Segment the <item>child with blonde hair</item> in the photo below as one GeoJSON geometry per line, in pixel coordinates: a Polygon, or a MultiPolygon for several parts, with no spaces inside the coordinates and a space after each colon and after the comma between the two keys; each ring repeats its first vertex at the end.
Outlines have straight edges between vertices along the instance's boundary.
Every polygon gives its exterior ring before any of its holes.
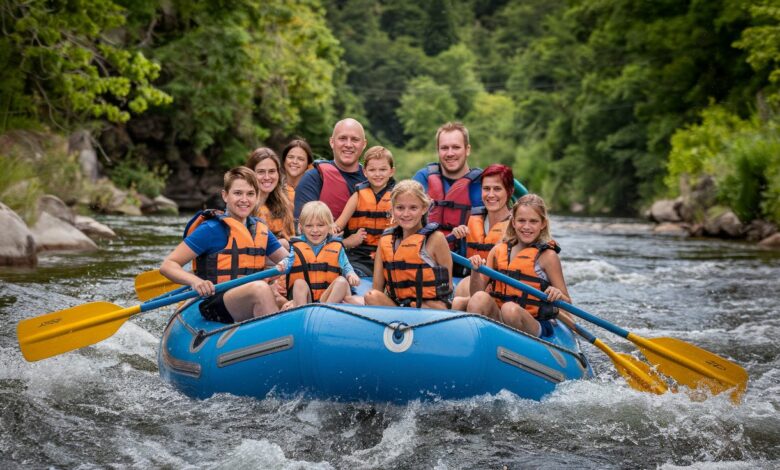
{"type": "MultiPolygon", "coordinates": [[[[479,313],[535,336],[549,336],[553,334],[552,320],[558,315],[557,309],[550,304],[558,300],[571,302],[563,275],[559,254],[560,249],[551,236],[546,206],[542,198],[534,194],[527,194],[518,200],[512,210],[512,215],[503,241],[491,249],[486,260],[478,254],[470,258],[473,269],[469,284],[471,297],[465,310],[474,313],[479,313]],[[547,302],[527,294],[504,283],[496,280],[489,281],[487,277],[475,270],[484,265],[544,292],[547,296],[547,302]],[[493,284],[489,292],[484,291],[488,284],[493,284]]],[[[569,318],[562,312],[562,319],[568,323],[569,318]]]]}
{"type": "Polygon", "coordinates": [[[330,230],[333,224],[333,216],[327,205],[320,201],[310,201],[303,206],[299,219],[300,237],[290,239],[291,249],[288,258],[279,263],[278,268],[280,272],[286,274],[285,281],[288,301],[282,308],[287,309],[313,302],[362,304],[362,298],[352,295],[351,286],[358,286],[360,281],[348,259],[341,240],[331,235],[330,230]]]}
{"type": "Polygon", "coordinates": [[[403,180],[395,186],[391,194],[391,206],[392,222],[396,226],[385,231],[380,238],[374,265],[373,289],[366,294],[365,303],[370,305],[407,306],[426,308],[446,309],[450,307],[450,295],[452,291],[452,261],[447,241],[444,235],[437,230],[439,224],[426,224],[426,215],[431,205],[431,200],[424,191],[421,184],[412,180],[403,180]]]}

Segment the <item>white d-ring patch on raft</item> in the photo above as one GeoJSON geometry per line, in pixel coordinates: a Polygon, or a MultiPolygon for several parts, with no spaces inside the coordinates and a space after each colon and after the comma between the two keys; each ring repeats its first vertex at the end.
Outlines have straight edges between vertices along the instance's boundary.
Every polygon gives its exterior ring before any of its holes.
{"type": "Polygon", "coordinates": [[[394,322],[389,324],[389,326],[385,327],[383,339],[385,347],[391,352],[400,353],[405,352],[412,345],[414,333],[410,327],[402,332],[403,337],[400,340],[396,339],[395,335],[398,330],[397,330],[401,325],[406,326],[406,324],[399,322],[394,322]]]}

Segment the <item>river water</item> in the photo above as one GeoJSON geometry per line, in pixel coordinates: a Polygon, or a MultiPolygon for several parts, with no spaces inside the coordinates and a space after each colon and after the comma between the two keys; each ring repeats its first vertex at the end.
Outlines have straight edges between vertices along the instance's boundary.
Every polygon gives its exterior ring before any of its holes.
{"type": "MultiPolygon", "coordinates": [[[[351,404],[270,397],[261,401],[222,394],[203,401],[187,398],[159,378],[156,357],[159,337],[171,309],[146,312],[125,323],[115,335],[97,345],[34,363],[25,362],[17,347],[15,326],[23,319],[101,299],[124,306],[134,305],[133,276],[156,266],[178,241],[185,219],[181,217],[101,218],[119,234],[118,240],[101,244],[100,251],[90,254],[46,254],[36,270],[0,268],[0,468],[283,468],[287,469],[374,468],[669,468],[778,468],[780,462],[780,252],[763,250],[747,243],[652,236],[649,225],[635,220],[552,218],[553,233],[561,245],[564,270],[575,305],[644,337],[670,336],[692,343],[743,365],[751,377],[742,405],[735,406],[724,396],[696,402],[683,393],[658,396],[642,393],[628,387],[605,356],[589,344],[582,345],[597,374],[593,380],[564,383],[541,402],[522,400],[507,392],[460,401],[414,402],[407,405],[351,404]]],[[[634,344],[589,324],[592,331],[619,352],[637,353],[634,344]]]]}

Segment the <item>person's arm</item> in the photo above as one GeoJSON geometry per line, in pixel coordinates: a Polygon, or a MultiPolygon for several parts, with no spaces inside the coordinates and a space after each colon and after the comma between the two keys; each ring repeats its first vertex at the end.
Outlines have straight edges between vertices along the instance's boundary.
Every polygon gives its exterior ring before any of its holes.
{"type": "Polygon", "coordinates": [[[343,275],[351,286],[356,286],[360,284],[360,279],[357,275],[347,256],[345,249],[341,249],[339,255],[338,261],[342,271],[343,275]]]}
{"type": "Polygon", "coordinates": [[[452,274],[453,266],[452,257],[450,252],[448,243],[444,235],[441,232],[437,231],[430,235],[426,245],[426,250],[431,256],[436,264],[446,267],[450,281],[450,289],[453,285],[452,274]]]}
{"type": "Polygon", "coordinates": [[[472,296],[477,292],[484,290],[488,283],[488,277],[476,271],[479,266],[486,265],[491,268],[494,264],[495,252],[495,247],[489,252],[487,260],[482,259],[478,254],[470,258],[472,265],[472,270],[469,279],[469,291],[472,296]]]}
{"type": "Polygon", "coordinates": [[[305,172],[296,188],[295,194],[294,215],[295,220],[298,221],[302,207],[308,202],[318,200],[322,186],[322,180],[318,170],[315,168],[305,172]]]}
{"type": "Polygon", "coordinates": [[[551,285],[544,291],[548,297],[548,301],[552,302],[560,300],[570,303],[571,299],[569,295],[562,271],[562,268],[559,256],[554,250],[546,250],[539,256],[539,265],[546,273],[551,285]]]}
{"type": "Polygon", "coordinates": [[[338,228],[340,232],[344,230],[348,224],[349,220],[352,216],[357,208],[358,200],[358,193],[356,192],[351,195],[338,219],[334,223],[338,228]]]}
{"type": "Polygon", "coordinates": [[[170,280],[176,283],[189,286],[201,296],[209,296],[215,293],[214,284],[210,281],[202,279],[193,273],[186,271],[183,267],[198,256],[185,242],[181,242],[163,261],[160,268],[160,273],[170,280]]]}
{"type": "Polygon", "coordinates": [[[373,288],[381,292],[384,292],[385,282],[383,268],[382,256],[382,252],[381,247],[378,247],[376,252],[374,265],[373,280],[373,288]]]}
{"type": "Polygon", "coordinates": [[[427,170],[427,166],[419,170],[418,170],[412,178],[413,180],[418,182],[422,185],[425,192],[427,193],[428,191],[427,170]]]}

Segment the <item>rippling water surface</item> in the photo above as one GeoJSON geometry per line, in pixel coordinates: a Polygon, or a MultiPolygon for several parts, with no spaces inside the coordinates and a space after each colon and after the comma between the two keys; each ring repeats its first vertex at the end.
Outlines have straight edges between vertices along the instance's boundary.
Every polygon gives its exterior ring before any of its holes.
{"type": "MultiPolygon", "coordinates": [[[[697,403],[684,394],[648,395],[629,388],[607,358],[589,344],[582,345],[597,372],[594,380],[565,383],[542,402],[525,401],[507,393],[461,401],[416,402],[406,405],[350,404],[269,397],[262,401],[223,395],[199,402],[184,396],[159,379],[156,361],[158,340],[170,309],[153,310],[126,322],[113,337],[96,345],[35,363],[26,363],[17,348],[15,326],[19,320],[97,300],[134,306],[133,278],[137,273],[156,268],[164,255],[178,242],[185,218],[107,218],[101,220],[114,228],[121,238],[103,245],[97,254],[45,254],[36,270],[0,268],[0,468],[32,467],[85,468],[109,467],[228,468],[434,468],[438,469],[556,467],[585,468],[645,468],[689,466],[700,468],[777,468],[780,464],[780,282],[780,254],[745,243],[651,236],[648,225],[631,220],[553,218],[553,233],[563,247],[562,260],[575,305],[644,337],[672,336],[697,345],[742,364],[751,376],[744,402],[736,407],[724,396],[697,403]]],[[[637,353],[633,344],[591,325],[590,329],[619,352],[637,353]]]]}

